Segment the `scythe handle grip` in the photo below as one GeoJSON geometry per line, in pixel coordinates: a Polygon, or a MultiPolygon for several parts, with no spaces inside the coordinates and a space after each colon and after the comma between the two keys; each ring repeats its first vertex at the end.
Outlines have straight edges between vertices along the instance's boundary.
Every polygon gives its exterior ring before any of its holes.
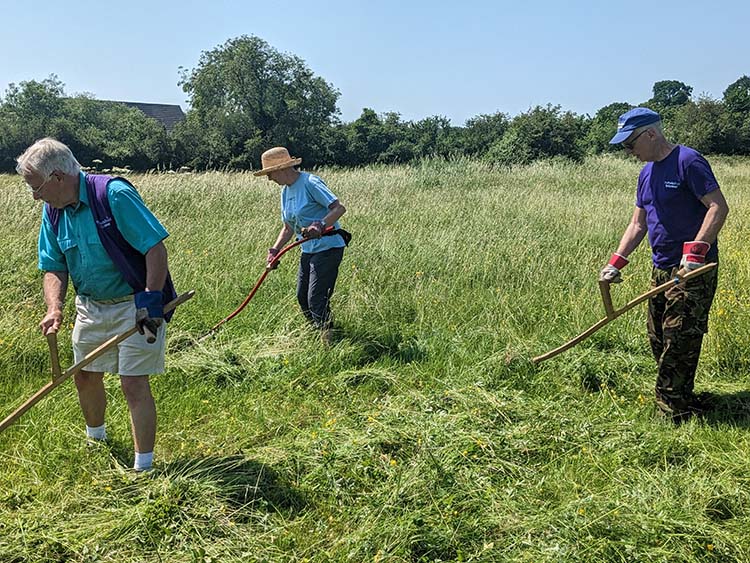
{"type": "Polygon", "coordinates": [[[599,287],[605,310],[607,318],[612,318],[615,314],[610,291],[610,282],[605,280],[599,280],[599,287]]]}
{"type": "Polygon", "coordinates": [[[53,381],[57,379],[61,376],[61,370],[59,360],[57,337],[56,333],[50,331],[46,336],[50,353],[52,376],[53,381]]]}

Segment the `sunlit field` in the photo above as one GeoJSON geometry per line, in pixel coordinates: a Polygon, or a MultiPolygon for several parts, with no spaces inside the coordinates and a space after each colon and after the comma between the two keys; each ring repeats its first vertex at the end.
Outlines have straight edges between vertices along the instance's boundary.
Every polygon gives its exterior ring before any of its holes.
{"type": "MultiPolygon", "coordinates": [[[[116,376],[107,376],[109,445],[87,449],[73,381],[67,382],[0,435],[0,563],[81,562],[207,562],[658,561],[750,561],[750,261],[750,160],[710,159],[732,211],[720,239],[720,281],[695,387],[713,393],[715,409],[679,427],[655,417],[652,399],[656,371],[645,333],[645,304],[624,315],[575,348],[537,366],[529,361],[579,334],[605,315],[596,280],[632,214],[638,162],[603,156],[579,165],[559,161],[509,169],[470,160],[318,171],[348,210],[341,223],[354,237],[343,261],[332,305],[338,330],[335,343],[328,348],[307,328],[293,294],[299,253],[290,251],[244,311],[205,342],[196,340],[240,304],[264,270],[266,252],[280,230],[279,187],[263,179],[239,173],[133,175],[129,177],[167,228],[170,266],[178,291],[197,291],[170,322],[167,372],[152,379],[159,417],[154,471],[134,475],[128,413],[116,376]]],[[[36,262],[36,241],[41,211],[16,176],[0,176],[0,275],[0,403],[4,417],[50,379],[49,351],[36,325],[45,312],[36,262]]],[[[611,289],[616,308],[649,289],[650,252],[645,243],[632,256],[622,284],[611,289]]],[[[73,311],[69,294],[66,323],[59,337],[62,369],[72,365],[70,345],[73,311]]]]}

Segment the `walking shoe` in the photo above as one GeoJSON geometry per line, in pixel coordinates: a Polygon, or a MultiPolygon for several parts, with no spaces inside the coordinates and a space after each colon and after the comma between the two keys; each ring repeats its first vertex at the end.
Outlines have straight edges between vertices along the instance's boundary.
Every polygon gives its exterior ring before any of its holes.
{"type": "Polygon", "coordinates": [[[325,346],[331,346],[334,342],[334,332],[332,328],[321,329],[320,335],[321,341],[325,346]]]}
{"type": "Polygon", "coordinates": [[[688,399],[670,400],[657,396],[655,400],[657,413],[658,416],[679,425],[680,424],[686,422],[695,416],[701,416],[707,410],[706,406],[699,400],[697,396],[693,395],[688,399]]]}

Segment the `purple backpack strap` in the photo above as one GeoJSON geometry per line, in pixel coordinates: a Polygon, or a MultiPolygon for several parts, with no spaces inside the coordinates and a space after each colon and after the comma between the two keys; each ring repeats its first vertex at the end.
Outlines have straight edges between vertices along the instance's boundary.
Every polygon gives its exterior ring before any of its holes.
{"type": "MultiPolygon", "coordinates": [[[[108,183],[115,179],[124,182],[135,190],[134,186],[127,180],[123,178],[115,178],[103,175],[94,175],[88,174],[86,178],[87,192],[90,206],[100,240],[110,258],[114,263],[125,280],[135,292],[144,291],[146,283],[146,269],[145,256],[129,244],[118,228],[112,213],[108,198],[108,183]]],[[[163,305],[175,298],[177,294],[168,271],[167,278],[163,290],[163,305]]],[[[165,321],[171,319],[172,313],[165,314],[165,321]]]]}
{"type": "Polygon", "coordinates": [[[54,234],[57,235],[59,230],[60,210],[51,206],[49,203],[45,203],[45,206],[44,206],[47,217],[49,220],[54,234]]]}

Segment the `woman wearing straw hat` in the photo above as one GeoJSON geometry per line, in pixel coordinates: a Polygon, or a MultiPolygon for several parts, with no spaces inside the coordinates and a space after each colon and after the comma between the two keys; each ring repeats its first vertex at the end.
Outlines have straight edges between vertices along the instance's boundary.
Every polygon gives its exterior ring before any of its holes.
{"type": "Polygon", "coordinates": [[[303,159],[290,157],[288,150],[283,147],[273,147],[261,155],[262,169],[255,176],[267,175],[268,179],[283,187],[281,194],[281,213],[283,226],[273,246],[268,250],[267,263],[271,263],[280,250],[292,237],[310,239],[303,243],[297,283],[297,298],[304,315],[320,331],[323,341],[330,343],[332,335],[333,323],[329,304],[346,244],[344,238],[339,234],[322,237],[323,231],[330,226],[339,229],[338,219],[347,211],[319,176],[297,170],[303,159]]]}

